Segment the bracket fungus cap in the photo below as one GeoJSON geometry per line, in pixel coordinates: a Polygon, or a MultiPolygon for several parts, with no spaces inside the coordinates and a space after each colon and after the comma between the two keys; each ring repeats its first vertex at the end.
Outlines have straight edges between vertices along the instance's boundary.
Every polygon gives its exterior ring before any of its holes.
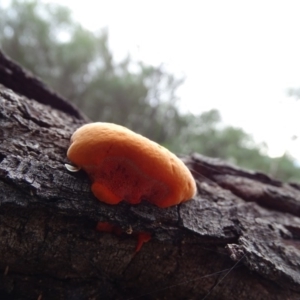
{"type": "Polygon", "coordinates": [[[111,123],[96,122],[84,125],[75,131],[71,138],[71,144],[67,153],[68,159],[79,168],[87,172],[92,181],[92,191],[99,200],[109,204],[116,204],[123,200],[133,204],[139,203],[144,199],[160,207],[166,207],[178,204],[188,200],[194,196],[196,192],[196,185],[193,177],[189,170],[179,158],[165,148],[143,136],[132,131],[122,126],[111,123]]]}

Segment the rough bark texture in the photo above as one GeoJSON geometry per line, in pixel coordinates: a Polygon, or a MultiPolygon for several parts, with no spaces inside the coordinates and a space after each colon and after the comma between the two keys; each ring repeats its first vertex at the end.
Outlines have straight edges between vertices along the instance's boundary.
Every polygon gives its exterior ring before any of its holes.
{"type": "Polygon", "coordinates": [[[72,132],[86,122],[85,118],[71,105],[54,93],[48,91],[45,86],[0,53],[0,136],[0,299],[256,299],[300,299],[300,186],[296,184],[284,184],[263,174],[240,169],[220,161],[195,154],[183,159],[193,172],[198,184],[198,194],[194,199],[176,207],[161,209],[146,203],[134,206],[123,204],[110,206],[96,200],[90,191],[90,181],[83,172],[69,173],[63,165],[67,162],[66,153],[72,132]],[[98,221],[108,221],[123,228],[124,232],[121,236],[97,232],[95,228],[98,221]],[[141,251],[135,254],[136,239],[134,234],[127,234],[132,227],[133,233],[144,231],[152,233],[152,239],[142,247],[141,251]]]}

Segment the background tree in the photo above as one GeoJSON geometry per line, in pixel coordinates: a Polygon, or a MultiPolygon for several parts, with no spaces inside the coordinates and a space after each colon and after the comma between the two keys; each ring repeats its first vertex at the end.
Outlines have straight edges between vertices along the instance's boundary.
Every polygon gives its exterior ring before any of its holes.
{"type": "Polygon", "coordinates": [[[53,89],[72,101],[93,120],[98,120],[119,123],[143,134],[161,143],[175,136],[177,130],[180,125],[178,112],[176,108],[176,100],[175,91],[182,81],[165,71],[163,67],[156,67],[148,66],[140,62],[133,62],[129,56],[119,63],[115,61],[108,45],[108,33],[105,29],[98,33],[93,33],[85,29],[78,23],[72,19],[70,12],[67,8],[51,4],[43,4],[37,1],[25,1],[13,0],[8,8],[2,8],[0,25],[3,30],[0,34],[0,40],[3,51],[22,65],[45,80],[53,89]]]}
{"type": "Polygon", "coordinates": [[[220,114],[216,109],[203,113],[199,116],[189,115],[184,115],[186,127],[181,131],[176,140],[173,140],[169,147],[173,149],[176,153],[188,154],[191,149],[204,155],[223,159],[246,168],[256,170],[260,170],[278,178],[284,178],[293,181],[299,181],[300,175],[300,169],[296,167],[293,162],[293,158],[287,153],[278,158],[271,158],[265,154],[267,150],[265,144],[256,144],[251,136],[241,129],[230,126],[224,126],[220,114]]]}
{"type": "Polygon", "coordinates": [[[0,6],[0,44],[5,53],[48,83],[53,89],[74,103],[94,121],[114,122],[128,127],[166,146],[177,153],[189,153],[194,150],[209,156],[222,158],[245,167],[264,171],[284,180],[300,180],[300,169],[296,167],[291,157],[287,153],[279,159],[272,159],[266,155],[265,146],[255,144],[251,136],[241,129],[223,125],[220,114],[216,109],[197,116],[179,113],[176,91],[184,79],[178,78],[167,72],[163,65],[156,67],[135,61],[129,56],[118,62],[114,58],[109,46],[108,30],[103,30],[96,33],[88,31],[72,18],[70,10],[62,6],[51,4],[45,4],[38,1],[28,1],[12,0],[8,7],[0,6]]]}

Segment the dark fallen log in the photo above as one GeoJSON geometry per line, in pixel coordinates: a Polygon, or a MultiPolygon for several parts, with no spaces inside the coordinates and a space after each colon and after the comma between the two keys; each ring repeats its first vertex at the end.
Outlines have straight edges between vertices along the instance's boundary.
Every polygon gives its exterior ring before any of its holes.
{"type": "Polygon", "coordinates": [[[229,165],[222,161],[195,154],[182,158],[192,171],[198,186],[198,194],[194,199],[178,206],[162,209],[145,202],[135,206],[124,203],[112,207],[100,202],[91,194],[89,180],[84,172],[70,173],[64,167],[70,137],[74,130],[86,122],[85,117],[57,94],[48,91],[42,83],[0,53],[0,141],[0,299],[300,299],[300,186],[296,184],[287,184],[273,179],[264,174],[245,170],[229,165]],[[107,221],[122,228],[124,232],[120,235],[95,231],[97,221],[107,221]],[[132,232],[150,232],[153,238],[141,248],[141,252],[135,253],[136,239],[132,232]]]}

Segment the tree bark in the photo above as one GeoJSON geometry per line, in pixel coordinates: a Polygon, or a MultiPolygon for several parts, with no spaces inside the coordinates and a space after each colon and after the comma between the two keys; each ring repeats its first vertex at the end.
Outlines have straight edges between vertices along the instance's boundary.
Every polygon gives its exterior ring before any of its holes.
{"type": "Polygon", "coordinates": [[[162,209],[145,202],[138,205],[121,204],[113,206],[98,201],[90,192],[90,182],[85,172],[69,173],[63,165],[68,162],[66,155],[70,138],[75,129],[87,122],[87,118],[68,102],[56,94],[48,90],[42,82],[0,53],[0,251],[0,299],[218,299],[300,299],[300,185],[283,183],[258,172],[244,170],[221,161],[195,154],[182,158],[193,173],[198,185],[198,192],[195,198],[178,206],[162,209]],[[109,222],[124,229],[121,235],[99,232],[95,229],[98,221],[109,222]],[[137,232],[149,232],[153,238],[141,248],[141,252],[135,253],[137,232]]]}

